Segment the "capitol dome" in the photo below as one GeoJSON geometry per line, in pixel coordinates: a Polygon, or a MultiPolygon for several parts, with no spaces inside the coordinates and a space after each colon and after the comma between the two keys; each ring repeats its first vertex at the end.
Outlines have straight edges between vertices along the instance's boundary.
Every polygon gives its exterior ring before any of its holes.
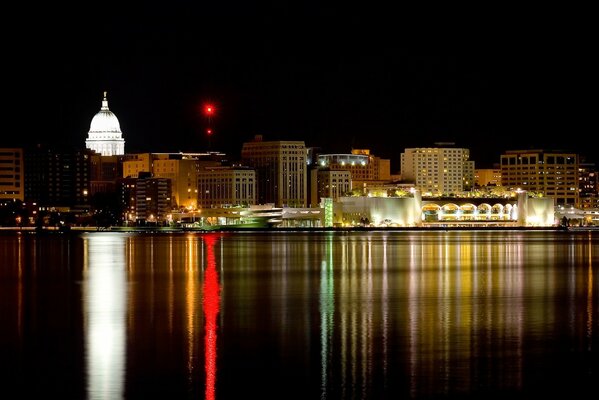
{"type": "Polygon", "coordinates": [[[86,147],[95,151],[103,155],[120,155],[124,154],[124,141],[118,119],[114,113],[108,109],[107,93],[104,92],[101,109],[92,119],[86,142],[86,147]]]}

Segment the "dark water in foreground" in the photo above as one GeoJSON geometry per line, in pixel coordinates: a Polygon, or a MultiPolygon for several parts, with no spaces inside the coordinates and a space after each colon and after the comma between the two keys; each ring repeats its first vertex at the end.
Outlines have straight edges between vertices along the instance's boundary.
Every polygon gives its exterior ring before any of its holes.
{"type": "Polygon", "coordinates": [[[69,235],[0,234],[0,398],[119,399],[319,399],[538,398],[551,395],[596,398],[599,388],[599,233],[458,231],[454,232],[257,233],[162,234],[158,235],[101,232],[69,235]]]}

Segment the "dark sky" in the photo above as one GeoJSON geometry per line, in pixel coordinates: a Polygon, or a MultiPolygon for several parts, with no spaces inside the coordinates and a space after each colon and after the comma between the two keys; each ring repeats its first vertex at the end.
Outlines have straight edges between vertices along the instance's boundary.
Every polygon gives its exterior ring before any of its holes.
{"type": "Polygon", "coordinates": [[[482,13],[458,18],[441,12],[412,14],[391,9],[340,10],[309,2],[299,6],[283,1],[256,8],[247,2],[204,3],[196,1],[173,1],[126,8],[118,3],[96,3],[96,9],[78,10],[53,4],[32,13],[15,11],[18,29],[5,33],[6,77],[10,106],[6,115],[11,133],[4,136],[6,145],[51,142],[84,146],[92,117],[99,111],[103,90],[108,91],[109,105],[121,123],[127,152],[222,150],[237,158],[243,142],[261,133],[265,140],[304,140],[307,146],[321,147],[324,152],[349,152],[353,148],[370,148],[375,155],[391,159],[393,172],[399,170],[399,156],[405,147],[429,146],[440,140],[469,148],[478,167],[491,166],[505,149],[550,148],[576,151],[599,162],[596,117],[596,44],[592,38],[592,27],[582,11],[571,17],[562,10],[478,10],[482,13]],[[210,101],[218,107],[212,123],[215,132],[209,143],[204,133],[207,122],[201,111],[202,103],[210,101]]]}

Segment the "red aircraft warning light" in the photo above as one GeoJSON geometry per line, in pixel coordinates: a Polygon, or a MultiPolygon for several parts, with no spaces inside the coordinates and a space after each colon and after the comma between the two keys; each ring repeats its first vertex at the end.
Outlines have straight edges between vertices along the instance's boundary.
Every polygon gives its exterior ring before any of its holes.
{"type": "Polygon", "coordinates": [[[214,114],[215,110],[214,106],[210,104],[208,104],[204,106],[204,113],[208,116],[210,116],[214,114]]]}

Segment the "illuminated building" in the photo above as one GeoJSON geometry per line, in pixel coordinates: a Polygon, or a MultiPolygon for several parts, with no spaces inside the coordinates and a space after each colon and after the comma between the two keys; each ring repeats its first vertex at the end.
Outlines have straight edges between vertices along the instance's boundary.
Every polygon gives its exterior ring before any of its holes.
{"type": "MultiPolygon", "coordinates": [[[[469,149],[453,147],[428,147],[426,148],[407,148],[401,155],[401,174],[404,181],[413,182],[416,188],[423,193],[430,193],[436,195],[458,193],[470,189],[474,182],[474,161],[469,161],[469,149]]],[[[453,143],[438,143],[438,145],[453,145],[453,143]]]]}
{"type": "Polygon", "coordinates": [[[579,163],[579,197],[580,207],[583,209],[599,209],[599,173],[593,163],[579,163]]]}
{"type": "Polygon", "coordinates": [[[118,119],[114,113],[108,109],[107,93],[104,92],[101,109],[92,119],[86,142],[86,148],[93,150],[105,156],[122,155],[125,153],[125,142],[123,138],[118,119]]]}
{"type": "Polygon", "coordinates": [[[304,141],[263,141],[261,135],[256,135],[253,141],[244,143],[242,149],[241,156],[243,164],[254,168],[256,172],[257,188],[257,198],[258,204],[265,204],[272,203],[279,207],[283,206],[292,207],[305,207],[307,203],[307,151],[304,141]]]}
{"type": "Polygon", "coordinates": [[[389,197],[349,196],[341,197],[333,204],[334,210],[333,225],[338,226],[369,226],[376,227],[387,226],[398,227],[427,226],[440,226],[444,227],[455,226],[553,226],[555,222],[555,214],[552,197],[535,197],[526,191],[520,191],[509,197],[474,198],[470,197],[421,197],[416,189],[410,196],[400,197],[389,197]]]}
{"type": "Polygon", "coordinates": [[[503,185],[514,190],[518,188],[532,192],[537,192],[555,199],[555,205],[578,205],[578,155],[573,153],[538,150],[514,150],[508,151],[501,155],[501,171],[503,185]]]}
{"type": "Polygon", "coordinates": [[[222,207],[228,205],[253,205],[256,201],[256,175],[253,169],[241,167],[207,167],[198,173],[198,207],[204,208],[217,207],[222,207]]]}
{"type": "Polygon", "coordinates": [[[501,186],[502,182],[501,177],[501,169],[497,168],[492,169],[474,169],[474,178],[475,186],[479,187],[486,186],[501,186]]]}
{"type": "Polygon", "coordinates": [[[167,215],[172,211],[171,196],[171,183],[169,179],[165,178],[151,178],[137,178],[135,184],[135,220],[140,221],[163,223],[167,220],[167,215]]]}
{"type": "Polygon", "coordinates": [[[24,179],[23,150],[20,148],[0,148],[0,200],[24,200],[24,179]]]}
{"type": "Polygon", "coordinates": [[[123,177],[138,177],[140,173],[150,173],[153,177],[170,179],[172,192],[170,196],[173,200],[175,206],[179,208],[197,208],[197,202],[198,193],[197,182],[197,161],[193,158],[186,157],[182,154],[176,153],[139,153],[141,154],[130,155],[128,160],[123,162],[123,177]]]}
{"type": "Polygon", "coordinates": [[[315,168],[311,170],[312,177],[311,182],[312,186],[311,191],[311,205],[319,205],[321,198],[330,198],[334,201],[341,196],[347,195],[352,189],[351,171],[347,170],[334,170],[327,168],[323,169],[319,168],[315,168]]]}
{"type": "Polygon", "coordinates": [[[351,172],[351,182],[352,188],[360,188],[366,191],[369,186],[378,184],[390,181],[391,177],[390,170],[390,160],[386,159],[382,159],[371,154],[369,149],[353,149],[351,154],[322,154],[318,155],[318,167],[323,169],[328,168],[332,170],[347,170],[351,172]]]}

